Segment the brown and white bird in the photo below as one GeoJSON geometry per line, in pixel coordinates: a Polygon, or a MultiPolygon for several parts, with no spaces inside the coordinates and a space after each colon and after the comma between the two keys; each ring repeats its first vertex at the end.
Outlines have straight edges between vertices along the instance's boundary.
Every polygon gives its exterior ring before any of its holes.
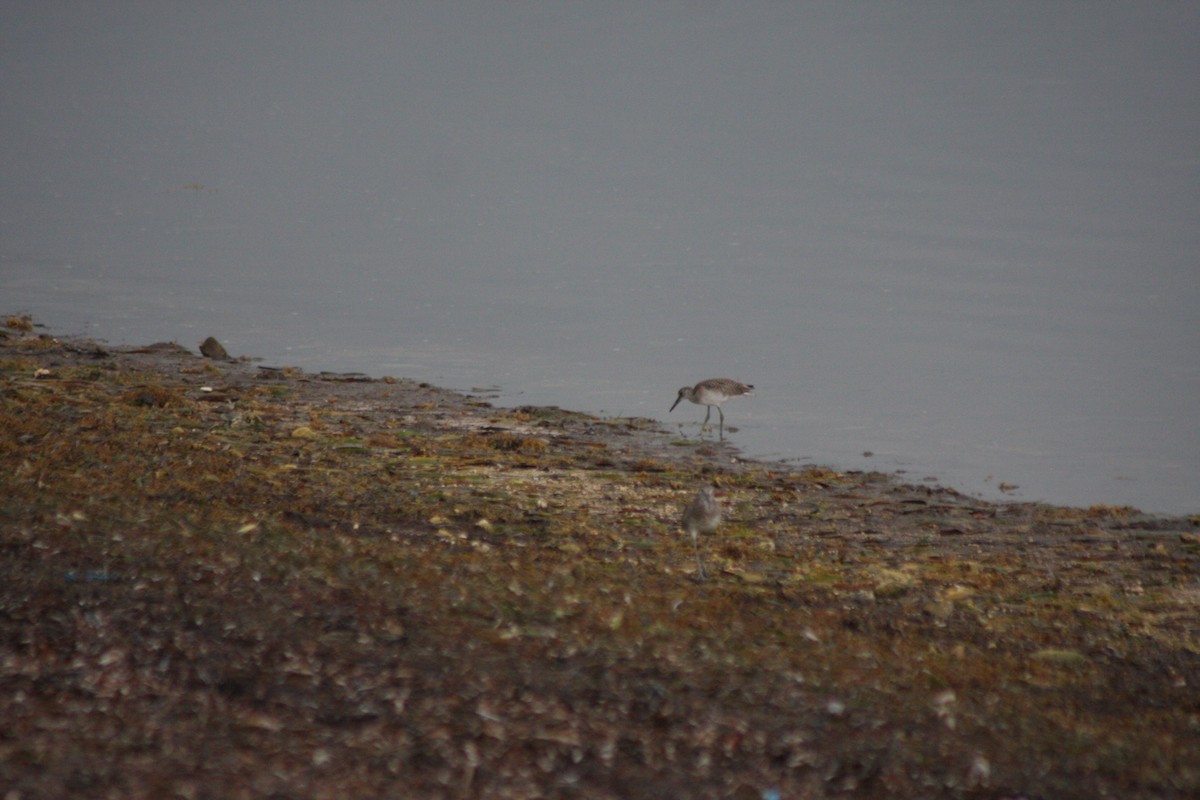
{"type": "Polygon", "coordinates": [[[744,395],[753,395],[754,386],[725,378],[711,378],[698,383],[693,387],[682,387],[669,411],[673,411],[680,401],[686,399],[693,403],[707,406],[705,419],[701,430],[707,429],[712,407],[716,407],[720,417],[720,434],[723,438],[723,413],[720,404],[733,397],[744,395]]]}
{"type": "Polygon", "coordinates": [[[694,499],[686,506],[680,523],[693,540],[697,564],[697,578],[702,581],[707,577],[701,556],[698,540],[699,534],[706,534],[714,532],[720,524],[722,519],[720,505],[711,487],[703,487],[698,492],[694,499]]]}

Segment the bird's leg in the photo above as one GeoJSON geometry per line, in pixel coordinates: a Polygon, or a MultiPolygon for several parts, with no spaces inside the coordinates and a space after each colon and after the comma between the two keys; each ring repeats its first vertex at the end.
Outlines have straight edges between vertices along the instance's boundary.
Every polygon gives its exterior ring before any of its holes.
{"type": "Polygon", "coordinates": [[[706,579],[707,575],[702,560],[697,536],[693,531],[693,539],[697,564],[697,579],[702,581],[706,579]]]}
{"type": "MultiPolygon", "coordinates": [[[[712,406],[706,406],[706,417],[702,425],[701,431],[708,429],[708,425],[711,413],[712,406]]],[[[719,406],[718,409],[720,411],[719,406]]]]}

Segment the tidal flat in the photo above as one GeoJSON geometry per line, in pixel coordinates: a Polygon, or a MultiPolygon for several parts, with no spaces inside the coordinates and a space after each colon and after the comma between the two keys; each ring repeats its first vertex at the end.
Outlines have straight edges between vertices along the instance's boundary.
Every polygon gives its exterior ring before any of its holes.
{"type": "Polygon", "coordinates": [[[1200,795],[1200,518],[1156,518],[1126,507],[993,503],[886,475],[743,460],[731,441],[680,437],[652,419],[595,417],[551,407],[495,408],[482,399],[399,378],[324,373],[200,355],[173,342],[133,347],[47,334],[26,317],[8,317],[0,337],[0,783],[9,797],[816,798],[1180,798],[1200,795]],[[683,507],[701,485],[715,486],[725,523],[701,541],[709,579],[698,582],[692,544],[678,525],[683,507]]]}

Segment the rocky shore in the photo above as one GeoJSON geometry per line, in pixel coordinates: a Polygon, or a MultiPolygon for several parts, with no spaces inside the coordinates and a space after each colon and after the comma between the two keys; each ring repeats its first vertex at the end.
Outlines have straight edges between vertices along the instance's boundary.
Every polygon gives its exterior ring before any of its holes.
{"type": "Polygon", "coordinates": [[[936,487],[903,485],[884,475],[746,461],[729,443],[679,438],[648,419],[598,418],[553,408],[496,409],[480,399],[401,379],[314,373],[165,344],[131,347],[47,335],[25,318],[9,317],[0,338],[0,797],[9,798],[509,797],[618,798],[1179,798],[1200,796],[1200,519],[1148,517],[1128,508],[987,503],[936,487]],[[691,541],[678,528],[682,508],[701,485],[715,485],[726,522],[702,541],[709,579],[698,582],[691,541]]]}

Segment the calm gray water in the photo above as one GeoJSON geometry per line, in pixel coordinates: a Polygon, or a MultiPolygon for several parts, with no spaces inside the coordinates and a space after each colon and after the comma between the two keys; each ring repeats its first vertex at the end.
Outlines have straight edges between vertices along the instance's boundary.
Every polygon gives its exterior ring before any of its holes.
{"type": "Polygon", "coordinates": [[[487,387],[501,404],[554,404],[593,412],[657,417],[696,437],[703,409],[687,404],[666,415],[680,385],[719,375],[757,384],[757,397],[727,403],[732,440],[751,455],[893,471],[996,498],[1001,481],[1021,486],[1009,497],[1073,504],[1130,504],[1155,512],[1200,512],[1200,3],[810,3],[378,2],[359,3],[3,3],[0,15],[0,312],[29,311],[54,330],[127,343],[219,337],[230,351],[308,368],[400,375],[464,389],[487,387]]]}

